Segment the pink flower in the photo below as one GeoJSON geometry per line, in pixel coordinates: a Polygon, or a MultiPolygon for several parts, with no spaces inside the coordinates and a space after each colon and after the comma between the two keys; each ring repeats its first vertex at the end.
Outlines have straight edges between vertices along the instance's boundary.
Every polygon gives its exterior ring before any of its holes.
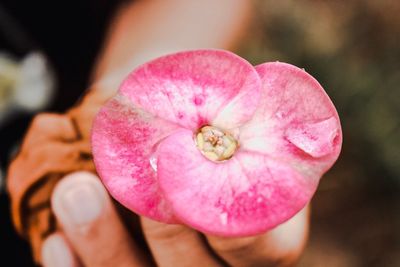
{"type": "Polygon", "coordinates": [[[291,65],[277,62],[262,64],[254,67],[243,59],[227,51],[215,50],[198,50],[178,53],[158,58],[139,67],[128,76],[121,86],[117,95],[106,104],[97,115],[92,129],[92,143],[94,159],[98,173],[111,195],[129,209],[139,214],[167,223],[183,223],[202,232],[226,236],[242,236],[260,233],[272,228],[291,218],[309,202],[317,187],[320,178],[334,163],[340,152],[342,140],[340,122],[335,108],[327,95],[317,81],[303,70],[291,65]]]}

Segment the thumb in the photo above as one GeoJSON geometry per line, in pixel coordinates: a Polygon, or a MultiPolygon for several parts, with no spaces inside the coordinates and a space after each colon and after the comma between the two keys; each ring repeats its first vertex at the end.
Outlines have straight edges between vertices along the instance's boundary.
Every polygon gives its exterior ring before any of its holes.
{"type": "Polygon", "coordinates": [[[126,266],[146,266],[145,259],[132,241],[127,231],[124,227],[114,207],[110,198],[98,177],[88,172],[77,172],[64,177],[56,187],[52,197],[52,208],[65,234],[73,249],[85,266],[91,267],[126,266]]]}

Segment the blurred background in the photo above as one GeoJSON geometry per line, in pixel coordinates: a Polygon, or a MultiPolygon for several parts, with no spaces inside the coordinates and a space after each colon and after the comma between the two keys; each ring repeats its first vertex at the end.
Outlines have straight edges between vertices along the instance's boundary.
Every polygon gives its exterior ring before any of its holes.
{"type": "Polygon", "coordinates": [[[15,153],[28,126],[34,115],[43,111],[62,112],[71,107],[83,93],[87,86],[93,63],[101,45],[107,23],[116,7],[120,1],[90,0],[54,1],[50,0],[36,1],[0,0],[0,169],[0,239],[1,251],[0,266],[6,266],[29,267],[34,265],[28,243],[21,239],[15,231],[11,222],[9,199],[5,190],[5,176],[8,164],[15,153]]]}
{"type": "MultiPolygon", "coordinates": [[[[320,82],[335,104],[341,118],[344,136],[344,141],[342,153],[336,165],[325,175],[313,200],[312,220],[310,240],[298,266],[305,267],[344,267],[373,266],[396,267],[400,265],[400,0],[361,0],[331,1],[313,0],[291,1],[258,0],[251,18],[252,23],[237,53],[255,65],[266,61],[279,61],[288,62],[304,68],[320,82]]],[[[105,26],[116,4],[105,1],[71,1],[67,3],[51,1],[27,1],[22,7],[16,4],[22,1],[2,0],[0,4],[0,228],[0,242],[6,245],[1,254],[9,266],[33,266],[28,245],[16,235],[10,222],[8,197],[4,188],[6,168],[31,119],[36,113],[44,110],[62,112],[73,104],[86,89],[91,68],[103,36],[105,26]],[[49,33],[48,23],[55,24],[54,30],[49,33]],[[72,13],[75,19],[69,19],[72,13]]]]}

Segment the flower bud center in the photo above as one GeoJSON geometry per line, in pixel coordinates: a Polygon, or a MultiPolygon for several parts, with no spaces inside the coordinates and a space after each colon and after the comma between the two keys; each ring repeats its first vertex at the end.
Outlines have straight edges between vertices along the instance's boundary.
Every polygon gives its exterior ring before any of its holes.
{"type": "Polygon", "coordinates": [[[212,126],[205,126],[200,128],[196,135],[196,138],[195,138],[197,146],[204,156],[213,161],[221,161],[226,160],[232,157],[238,146],[238,144],[234,137],[230,134],[216,127],[212,126]]]}

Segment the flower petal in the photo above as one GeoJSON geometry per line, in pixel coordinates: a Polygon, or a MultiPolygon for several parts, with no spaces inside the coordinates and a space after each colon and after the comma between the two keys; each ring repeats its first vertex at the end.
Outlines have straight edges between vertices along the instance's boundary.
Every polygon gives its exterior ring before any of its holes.
{"type": "Polygon", "coordinates": [[[319,178],[326,170],[330,168],[337,158],[340,152],[342,139],[341,129],[338,115],[331,101],[319,83],[311,76],[303,70],[289,64],[276,62],[263,64],[256,67],[262,81],[263,89],[260,103],[252,120],[240,129],[240,139],[241,149],[248,151],[255,151],[273,157],[282,162],[286,162],[307,175],[319,178]]]}
{"type": "Polygon", "coordinates": [[[135,212],[163,222],[175,222],[170,207],[166,203],[162,196],[157,183],[157,174],[154,168],[157,164],[151,160],[156,159],[157,144],[168,135],[179,128],[178,126],[149,114],[131,104],[130,100],[123,96],[117,95],[102,108],[95,119],[92,131],[92,147],[96,168],[103,182],[113,197],[129,209],[135,212]]]}
{"type": "Polygon", "coordinates": [[[198,50],[178,53],[161,57],[143,65],[133,71],[123,83],[120,89],[120,93],[126,96],[137,106],[156,116],[160,117],[195,131],[202,126],[210,123],[221,114],[216,121],[217,125],[226,128],[236,127],[251,118],[256,108],[261,90],[261,84],[258,75],[253,66],[243,59],[229,52],[220,50],[198,50]]]}
{"type": "Polygon", "coordinates": [[[261,233],[287,220],[304,207],[310,199],[316,188],[317,184],[314,180],[304,178],[291,168],[262,154],[249,152],[238,152],[229,160],[217,163],[206,159],[197,148],[194,142],[192,133],[187,130],[181,130],[164,139],[159,147],[159,157],[158,161],[159,183],[176,216],[185,223],[194,228],[206,233],[225,236],[243,236],[261,233]]]}

